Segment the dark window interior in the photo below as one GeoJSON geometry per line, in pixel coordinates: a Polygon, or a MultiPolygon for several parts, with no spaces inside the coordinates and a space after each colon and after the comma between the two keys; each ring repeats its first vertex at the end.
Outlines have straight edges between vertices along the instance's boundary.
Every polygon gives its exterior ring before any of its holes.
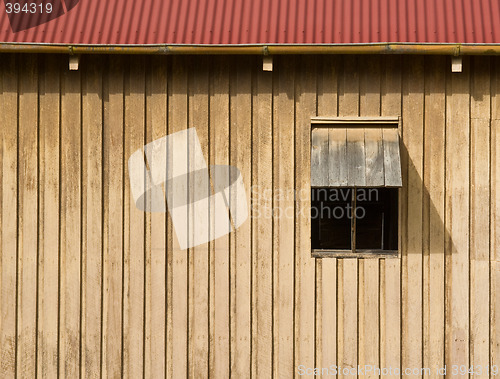
{"type": "Polygon", "coordinates": [[[328,250],[398,250],[398,188],[313,188],[311,194],[312,248],[328,250]],[[354,233],[355,243],[351,240],[354,233]]]}

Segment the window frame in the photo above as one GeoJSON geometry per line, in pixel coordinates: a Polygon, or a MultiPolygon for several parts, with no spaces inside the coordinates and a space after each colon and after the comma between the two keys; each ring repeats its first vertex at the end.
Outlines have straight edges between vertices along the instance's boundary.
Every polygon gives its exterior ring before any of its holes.
{"type": "MultiPolygon", "coordinates": [[[[402,208],[402,187],[398,187],[398,197],[397,244],[397,250],[367,249],[353,250],[352,246],[355,245],[355,234],[351,235],[351,249],[313,249],[311,246],[311,256],[314,258],[328,258],[351,259],[357,258],[366,259],[392,259],[401,257],[402,232],[401,228],[402,208]]],[[[382,116],[380,117],[315,117],[311,118],[310,133],[310,141],[312,141],[312,131],[314,127],[348,128],[361,127],[364,125],[372,125],[373,127],[390,128],[390,127],[397,128],[401,140],[401,117],[386,117],[382,116]]],[[[332,188],[352,188],[356,190],[359,188],[377,188],[375,187],[329,187],[332,188]]],[[[354,206],[356,199],[356,191],[353,191],[354,201],[354,206]]],[[[310,228],[310,240],[312,243],[312,231],[310,228]]],[[[400,145],[400,155],[403,151],[400,145]]],[[[403,175],[403,168],[401,168],[401,175],[403,175]]],[[[316,187],[310,186],[310,190],[316,187]]],[[[351,233],[355,233],[355,231],[351,230],[351,233]]],[[[311,208],[311,202],[308,207],[311,208]]]]}

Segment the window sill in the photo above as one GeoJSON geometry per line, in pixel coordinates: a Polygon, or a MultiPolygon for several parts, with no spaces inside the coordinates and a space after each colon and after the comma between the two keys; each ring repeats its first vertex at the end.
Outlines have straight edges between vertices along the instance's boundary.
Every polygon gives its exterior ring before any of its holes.
{"type": "Polygon", "coordinates": [[[399,258],[398,250],[357,250],[355,253],[350,250],[337,250],[317,249],[313,249],[311,255],[315,258],[357,258],[366,259],[395,258],[399,258]]]}

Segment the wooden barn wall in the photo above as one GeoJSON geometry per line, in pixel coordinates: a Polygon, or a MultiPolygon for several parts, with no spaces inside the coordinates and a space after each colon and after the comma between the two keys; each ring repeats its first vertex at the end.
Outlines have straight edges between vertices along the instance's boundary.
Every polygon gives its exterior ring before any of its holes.
{"type": "Polygon", "coordinates": [[[396,56],[276,56],[273,72],[262,72],[262,57],[199,57],[83,56],[79,71],[68,71],[68,56],[42,55],[0,55],[0,378],[186,378],[289,378],[300,375],[299,367],[315,367],[371,365],[383,368],[433,368],[419,377],[440,377],[435,369],[446,365],[450,376],[453,365],[480,366],[485,378],[487,364],[500,364],[500,330],[495,322],[500,306],[500,72],[500,58],[486,57],[464,58],[463,73],[451,73],[450,57],[396,56]],[[310,257],[310,221],[301,210],[309,207],[310,167],[310,117],[315,116],[380,116],[401,116],[403,180],[401,211],[402,254],[400,259],[314,259],[310,257]],[[188,127],[196,127],[207,163],[236,165],[242,172],[252,216],[234,233],[186,251],[179,250],[168,214],[139,212],[131,198],[127,166],[129,155],[150,141],[188,127]],[[296,210],[281,217],[255,217],[270,207],[296,210]],[[299,196],[273,196],[296,190],[299,196]]]}

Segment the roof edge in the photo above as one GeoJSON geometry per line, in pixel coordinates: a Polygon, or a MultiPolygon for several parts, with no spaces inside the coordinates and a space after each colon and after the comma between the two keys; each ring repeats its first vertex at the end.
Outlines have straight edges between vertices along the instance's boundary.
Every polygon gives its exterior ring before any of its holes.
{"type": "Polygon", "coordinates": [[[500,44],[468,44],[446,43],[441,44],[429,43],[382,43],[360,44],[266,44],[244,45],[175,45],[171,44],[153,45],[94,45],[72,44],[47,44],[25,43],[0,43],[0,53],[34,53],[85,54],[137,54],[160,55],[228,55],[232,54],[241,55],[273,55],[296,54],[410,54],[433,55],[500,55],[500,44]]]}

